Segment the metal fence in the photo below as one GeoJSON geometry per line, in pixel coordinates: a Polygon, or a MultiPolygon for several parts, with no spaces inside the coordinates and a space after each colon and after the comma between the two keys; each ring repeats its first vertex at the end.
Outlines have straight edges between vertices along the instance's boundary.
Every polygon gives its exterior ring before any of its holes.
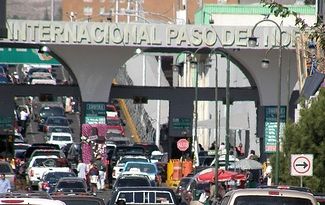
{"type": "MultiPolygon", "coordinates": [[[[128,110],[133,122],[137,129],[137,131],[142,143],[154,143],[155,141],[156,130],[153,126],[154,119],[150,118],[150,117],[146,111],[143,104],[135,104],[133,103],[133,99],[124,99],[125,103],[127,106],[128,110]]],[[[115,79],[118,84],[123,85],[128,85],[132,86],[133,85],[133,81],[132,80],[129,76],[124,65],[119,70],[118,74],[117,74],[115,79]]]]}

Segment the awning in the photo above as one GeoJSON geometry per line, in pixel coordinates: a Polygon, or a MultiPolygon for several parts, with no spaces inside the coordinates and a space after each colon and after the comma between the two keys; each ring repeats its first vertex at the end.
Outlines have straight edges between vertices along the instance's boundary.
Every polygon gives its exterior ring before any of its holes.
{"type": "Polygon", "coordinates": [[[303,88],[301,92],[301,96],[303,96],[307,98],[308,99],[315,94],[318,90],[321,84],[323,83],[325,75],[324,74],[317,71],[315,71],[312,75],[307,77],[304,84],[303,88]]]}

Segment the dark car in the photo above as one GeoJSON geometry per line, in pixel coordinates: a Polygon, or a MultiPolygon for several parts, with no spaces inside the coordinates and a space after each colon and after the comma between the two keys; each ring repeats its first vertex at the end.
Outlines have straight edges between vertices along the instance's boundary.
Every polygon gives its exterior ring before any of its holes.
{"type": "Polygon", "coordinates": [[[36,143],[38,144],[32,144],[32,146],[28,148],[27,149],[24,155],[25,161],[28,161],[30,157],[35,150],[42,149],[49,149],[58,150],[61,148],[58,145],[41,143],[36,143]]]}
{"type": "Polygon", "coordinates": [[[151,186],[151,183],[149,178],[147,177],[149,176],[139,175],[122,175],[117,178],[113,186],[113,187],[112,191],[116,191],[118,188],[123,187],[136,187],[136,186],[140,187],[147,186],[151,186]]]}
{"type": "Polygon", "coordinates": [[[105,204],[104,200],[98,197],[96,197],[90,194],[82,193],[66,193],[66,194],[58,192],[59,193],[56,193],[52,194],[52,198],[55,200],[59,200],[64,202],[67,205],[78,205],[82,204],[89,205],[105,205],[105,204]]]}
{"type": "Polygon", "coordinates": [[[153,144],[145,144],[135,143],[134,146],[143,147],[145,151],[145,155],[150,157],[152,152],[155,151],[159,151],[159,149],[157,145],[153,144]]]}
{"type": "Polygon", "coordinates": [[[117,161],[121,156],[128,155],[145,155],[145,149],[141,146],[125,146],[121,145],[123,146],[115,146],[117,147],[113,150],[112,157],[112,164],[115,165],[117,161]]]}
{"type": "Polygon", "coordinates": [[[70,126],[70,122],[66,117],[60,116],[49,116],[44,123],[45,124],[39,124],[39,127],[40,131],[47,132],[49,131],[49,127],[56,126],[66,127],[69,128],[70,126]]]}
{"type": "Polygon", "coordinates": [[[58,106],[45,106],[41,108],[40,109],[39,113],[36,119],[37,120],[39,124],[38,126],[39,130],[43,131],[43,126],[45,122],[49,116],[60,116],[64,117],[65,116],[65,112],[63,108],[64,107],[58,106]]]}
{"type": "Polygon", "coordinates": [[[176,197],[175,193],[174,192],[171,188],[163,187],[120,187],[122,188],[118,188],[115,192],[114,191],[111,198],[107,205],[115,205],[119,200],[124,201],[126,205],[133,204],[141,204],[145,205],[154,204],[164,204],[175,205],[179,204],[179,197],[176,197]]]}
{"type": "Polygon", "coordinates": [[[192,177],[185,177],[181,178],[181,179],[178,186],[177,187],[175,191],[176,195],[179,195],[179,197],[186,188],[192,177]]]}
{"type": "Polygon", "coordinates": [[[39,191],[45,191],[49,193],[52,193],[54,190],[54,188],[60,179],[64,177],[76,177],[76,174],[73,172],[64,172],[50,171],[45,173],[44,173],[41,179],[40,178],[39,187],[39,191]]]}
{"type": "Polygon", "coordinates": [[[76,177],[64,177],[58,180],[57,184],[54,189],[54,192],[77,192],[75,193],[82,192],[87,192],[87,185],[86,181],[82,178],[76,177]]]}

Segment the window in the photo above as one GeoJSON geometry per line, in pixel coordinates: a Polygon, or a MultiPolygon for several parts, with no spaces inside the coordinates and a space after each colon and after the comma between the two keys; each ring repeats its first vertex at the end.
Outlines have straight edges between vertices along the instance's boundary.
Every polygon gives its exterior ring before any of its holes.
{"type": "Polygon", "coordinates": [[[101,7],[99,11],[99,14],[104,14],[105,12],[105,7],[101,7]]]}
{"type": "Polygon", "coordinates": [[[91,16],[93,13],[93,8],[90,6],[86,6],[85,5],[84,10],[83,12],[85,16],[91,16]]]}

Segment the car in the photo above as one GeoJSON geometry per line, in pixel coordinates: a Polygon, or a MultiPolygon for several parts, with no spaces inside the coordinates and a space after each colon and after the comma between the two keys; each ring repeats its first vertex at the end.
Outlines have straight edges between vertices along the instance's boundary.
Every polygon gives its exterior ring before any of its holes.
{"type": "Polygon", "coordinates": [[[112,195],[110,200],[108,201],[107,205],[115,205],[120,201],[125,202],[123,203],[127,205],[132,204],[144,204],[142,205],[160,204],[177,205],[179,201],[179,199],[171,188],[163,187],[151,187],[147,186],[149,187],[121,187],[114,191],[112,195]]]}
{"type": "Polygon", "coordinates": [[[193,177],[185,177],[181,178],[181,179],[175,191],[176,195],[179,195],[180,196],[185,189],[192,178],[193,177]]]}
{"type": "Polygon", "coordinates": [[[111,130],[116,130],[120,131],[121,135],[125,136],[125,130],[124,128],[125,124],[123,123],[122,122],[120,118],[116,117],[110,117],[106,119],[106,123],[109,127],[109,129],[107,131],[108,134],[110,131],[111,130]]]}
{"type": "Polygon", "coordinates": [[[318,205],[325,205],[325,194],[324,193],[322,194],[318,193],[314,193],[314,195],[317,201],[318,205]]]}
{"type": "Polygon", "coordinates": [[[54,192],[77,192],[75,193],[82,192],[87,192],[88,188],[87,189],[87,184],[85,180],[85,179],[77,177],[62,177],[57,183],[54,189],[54,192]]]}
{"type": "Polygon", "coordinates": [[[70,127],[62,126],[48,126],[47,135],[51,135],[49,134],[58,132],[63,133],[68,133],[72,134],[73,132],[73,131],[70,127]]]}
{"type": "Polygon", "coordinates": [[[120,174],[123,170],[126,163],[129,162],[150,162],[149,159],[144,156],[124,155],[126,156],[123,156],[118,160],[116,164],[113,168],[113,171],[112,176],[114,179],[118,178],[120,174]]]}
{"type": "Polygon", "coordinates": [[[16,176],[13,169],[12,168],[9,162],[5,161],[0,161],[0,173],[6,174],[5,175],[6,179],[8,179],[10,183],[11,187],[11,190],[15,190],[15,184],[16,176]]]}
{"type": "Polygon", "coordinates": [[[60,147],[60,149],[64,146],[70,143],[73,143],[73,141],[71,133],[55,132],[53,134],[52,132],[50,136],[48,136],[46,143],[55,144],[59,145],[60,147]]]}
{"type": "Polygon", "coordinates": [[[161,180],[161,177],[159,177],[159,172],[157,167],[155,163],[145,162],[134,162],[130,161],[125,164],[125,165],[122,172],[130,171],[130,170],[135,168],[139,170],[140,173],[143,172],[149,175],[150,181],[154,184],[160,185],[161,183],[162,182],[157,180],[160,178],[161,180]]]}
{"type": "Polygon", "coordinates": [[[110,118],[119,117],[118,111],[117,110],[115,106],[111,104],[107,104],[109,105],[106,105],[106,118],[110,118]]]}
{"type": "Polygon", "coordinates": [[[150,177],[146,175],[136,174],[130,174],[128,175],[122,175],[118,177],[113,185],[112,191],[114,192],[115,191],[119,188],[122,187],[133,187],[135,186],[140,187],[147,186],[151,186],[151,182],[149,178],[150,177]]]}
{"type": "Polygon", "coordinates": [[[52,193],[54,190],[54,188],[58,182],[62,177],[76,177],[76,174],[73,172],[68,171],[70,172],[54,171],[50,170],[46,172],[45,172],[41,178],[39,183],[38,190],[41,191],[45,191],[49,193],[52,193]]]}
{"type": "Polygon", "coordinates": [[[24,157],[26,150],[32,145],[25,143],[14,143],[14,154],[16,159],[24,160],[25,157],[24,157]]]}
{"type": "Polygon", "coordinates": [[[36,121],[38,121],[38,127],[40,131],[43,131],[43,127],[45,122],[49,116],[59,116],[63,117],[65,116],[65,112],[63,107],[59,106],[51,106],[45,105],[47,106],[42,106],[39,110],[39,112],[37,116],[35,116],[36,121]]]}
{"type": "Polygon", "coordinates": [[[139,143],[135,143],[134,146],[143,147],[145,151],[145,155],[149,157],[150,157],[153,151],[160,151],[157,145],[155,144],[151,144],[139,143]]]}
{"type": "Polygon", "coordinates": [[[27,162],[31,156],[34,151],[37,150],[44,149],[48,149],[59,150],[60,148],[59,146],[54,144],[40,143],[35,143],[33,144],[29,147],[27,149],[24,155],[24,161],[26,161],[27,162]]]}
{"type": "Polygon", "coordinates": [[[117,145],[129,145],[131,144],[130,139],[122,134],[120,130],[110,129],[108,129],[105,138],[105,143],[107,144],[109,142],[113,143],[117,145]]]}
{"type": "Polygon", "coordinates": [[[92,205],[105,205],[105,203],[103,199],[92,195],[89,193],[66,193],[58,192],[52,194],[52,198],[56,200],[59,200],[65,203],[65,205],[77,205],[81,204],[92,205]]]}
{"type": "MultiPolygon", "coordinates": [[[[70,122],[66,117],[62,116],[49,116],[44,123],[42,128],[44,128],[40,131],[46,132],[48,131],[50,126],[57,126],[66,127],[70,128],[70,122]]],[[[41,129],[40,126],[39,128],[41,129]]]]}
{"type": "Polygon", "coordinates": [[[115,165],[117,161],[121,156],[128,155],[135,155],[140,156],[140,155],[144,156],[145,152],[145,150],[144,148],[140,146],[124,145],[118,145],[113,149],[112,150],[112,154],[111,152],[107,152],[107,153],[111,153],[112,156],[111,161],[112,159],[112,164],[115,165]]]}
{"type": "Polygon", "coordinates": [[[4,193],[0,194],[0,204],[11,205],[19,204],[20,205],[45,205],[43,204],[50,205],[66,205],[65,203],[59,200],[54,200],[51,198],[46,198],[43,196],[47,193],[44,192],[43,194],[38,194],[27,192],[23,192],[19,191],[21,192],[16,192],[4,193]]]}
{"type": "Polygon", "coordinates": [[[222,199],[221,204],[226,205],[257,205],[261,204],[266,205],[276,205],[280,204],[293,205],[315,205],[318,203],[312,193],[294,190],[281,189],[273,188],[249,188],[247,189],[238,189],[227,192],[222,199]]]}
{"type": "Polygon", "coordinates": [[[37,149],[35,150],[34,150],[30,157],[30,159],[31,159],[36,156],[57,156],[59,158],[65,158],[65,156],[63,152],[64,151],[53,149],[37,149]]]}

